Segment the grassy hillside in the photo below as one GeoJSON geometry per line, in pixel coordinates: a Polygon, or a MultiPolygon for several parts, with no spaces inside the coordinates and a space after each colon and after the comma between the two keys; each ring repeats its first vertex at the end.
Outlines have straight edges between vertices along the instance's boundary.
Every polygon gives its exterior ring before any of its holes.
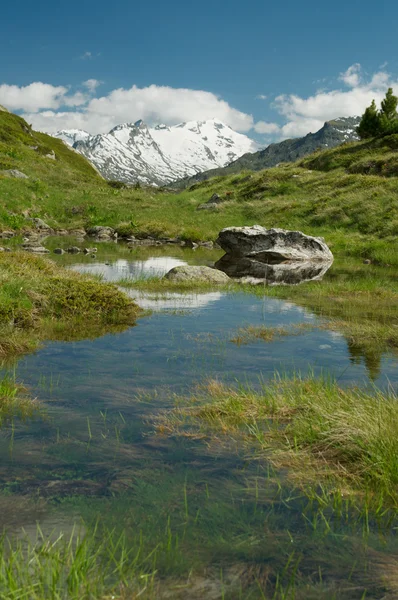
{"type": "Polygon", "coordinates": [[[259,223],[267,227],[299,228],[307,233],[324,236],[336,254],[349,254],[392,264],[398,264],[398,192],[396,176],[398,172],[398,135],[368,141],[353,143],[306,157],[300,162],[253,173],[249,172],[214,178],[195,185],[180,194],[153,188],[141,189],[115,189],[100,177],[87,161],[59,140],[35,132],[18,116],[0,111],[0,228],[18,230],[31,227],[25,216],[42,218],[55,228],[71,228],[95,225],[109,225],[118,228],[120,233],[139,235],[178,235],[192,239],[215,239],[220,229],[227,226],[259,223]],[[197,210],[198,205],[207,201],[213,193],[218,193],[225,201],[212,210],[197,210]],[[17,169],[28,175],[29,179],[14,179],[1,174],[4,169],[17,169]],[[52,150],[56,160],[46,157],[52,150]]]}

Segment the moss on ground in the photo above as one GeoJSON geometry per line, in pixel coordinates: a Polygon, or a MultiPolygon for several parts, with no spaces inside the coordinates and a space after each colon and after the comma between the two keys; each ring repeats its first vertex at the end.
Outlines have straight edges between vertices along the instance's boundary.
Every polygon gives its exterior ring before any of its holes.
{"type": "Polygon", "coordinates": [[[77,339],[101,333],[112,327],[121,328],[134,324],[139,312],[137,305],[113,285],[104,283],[71,271],[66,270],[45,258],[21,252],[0,253],[0,356],[5,357],[32,349],[42,339],[77,339]]]}

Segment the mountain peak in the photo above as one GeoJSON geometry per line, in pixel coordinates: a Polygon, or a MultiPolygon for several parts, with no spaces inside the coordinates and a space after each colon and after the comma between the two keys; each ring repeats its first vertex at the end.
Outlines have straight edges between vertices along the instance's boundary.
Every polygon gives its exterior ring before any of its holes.
{"type": "Polygon", "coordinates": [[[76,149],[93,163],[105,178],[119,180],[131,183],[140,181],[146,184],[163,185],[190,175],[216,167],[222,167],[246,153],[258,149],[258,145],[245,135],[236,132],[216,119],[205,121],[192,121],[171,126],[160,124],[152,128],[148,127],[142,120],[118,125],[108,133],[91,136],[87,134],[82,138],[77,138],[73,129],[60,132],[54,135],[73,145],[77,142],[76,149]]]}

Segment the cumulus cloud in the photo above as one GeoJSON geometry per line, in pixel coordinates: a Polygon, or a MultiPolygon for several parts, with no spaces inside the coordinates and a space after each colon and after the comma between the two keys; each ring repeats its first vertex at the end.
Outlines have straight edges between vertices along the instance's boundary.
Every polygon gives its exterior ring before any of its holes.
{"type": "Polygon", "coordinates": [[[361,115],[374,98],[378,105],[383,98],[388,87],[393,87],[398,92],[398,83],[386,71],[379,71],[373,74],[369,80],[365,81],[362,75],[360,64],[354,64],[341,74],[340,78],[350,89],[321,90],[311,96],[303,97],[294,94],[286,95],[281,95],[275,98],[273,106],[287,122],[281,127],[281,138],[300,136],[310,132],[314,132],[320,128],[325,121],[340,117],[345,117],[361,115]]]}
{"type": "MultiPolygon", "coordinates": [[[[141,88],[137,86],[115,89],[104,95],[96,95],[102,82],[94,78],[88,79],[75,89],[36,82],[24,87],[4,84],[0,86],[0,103],[11,110],[20,111],[35,128],[52,133],[60,129],[77,128],[84,129],[94,134],[108,131],[117,124],[142,119],[149,124],[162,123],[172,125],[185,121],[217,118],[238,131],[262,134],[267,142],[302,136],[320,129],[325,121],[339,117],[361,115],[374,98],[378,104],[382,100],[388,87],[393,87],[398,93],[398,83],[382,68],[369,77],[365,77],[360,64],[355,63],[338,76],[343,85],[338,89],[318,90],[308,97],[295,94],[284,94],[276,97],[271,106],[278,114],[278,118],[271,121],[261,120],[255,123],[252,116],[233,107],[218,95],[207,91],[152,85],[141,88]]],[[[259,99],[265,100],[265,96],[260,94],[259,99]]]]}
{"type": "Polygon", "coordinates": [[[0,102],[11,110],[25,110],[34,112],[43,108],[57,108],[62,105],[63,98],[68,91],[67,87],[61,86],[55,86],[39,82],[35,82],[29,85],[20,87],[15,85],[10,85],[4,84],[0,85],[0,102]]]}
{"type": "Polygon", "coordinates": [[[81,84],[91,92],[94,93],[98,86],[100,86],[103,82],[99,80],[93,79],[88,79],[81,84]]]}
{"type": "Polygon", "coordinates": [[[279,125],[275,123],[262,121],[258,121],[254,126],[254,130],[258,133],[263,134],[273,134],[277,133],[281,130],[280,129],[279,125]]]}
{"type": "Polygon", "coordinates": [[[18,110],[29,111],[33,113],[43,109],[57,109],[63,106],[76,107],[84,105],[88,101],[89,96],[81,92],[71,93],[68,87],[64,86],[55,86],[40,82],[35,82],[26,86],[9,85],[5,84],[0,85],[0,102],[6,106],[9,110],[18,110]]]}
{"type": "MultiPolygon", "coordinates": [[[[135,85],[128,89],[116,89],[101,97],[87,97],[83,92],[78,92],[73,95],[67,95],[67,88],[61,88],[56,104],[38,103],[32,108],[20,102],[19,106],[14,105],[13,109],[25,110],[24,116],[37,128],[51,133],[61,128],[82,128],[92,133],[101,133],[109,130],[117,124],[142,119],[149,124],[161,122],[170,125],[186,121],[216,118],[238,131],[247,132],[254,126],[253,117],[230,106],[225,100],[210,92],[199,90],[152,85],[141,89],[135,85]],[[62,107],[70,107],[81,102],[81,109],[67,111],[62,107]]],[[[88,92],[94,93],[100,82],[91,78],[82,84],[88,92]]],[[[3,99],[0,93],[0,104],[3,99]]]]}
{"type": "Polygon", "coordinates": [[[256,96],[255,99],[262,100],[266,100],[268,97],[269,96],[262,94],[260,94],[256,96]]]}
{"type": "Polygon", "coordinates": [[[361,70],[361,66],[359,63],[355,63],[346,70],[345,72],[341,73],[339,79],[343,81],[347,85],[351,87],[355,87],[360,84],[361,76],[360,77],[361,70]]]}
{"type": "Polygon", "coordinates": [[[88,60],[92,58],[93,58],[92,52],[89,51],[85,51],[80,57],[81,60],[88,60]]]}

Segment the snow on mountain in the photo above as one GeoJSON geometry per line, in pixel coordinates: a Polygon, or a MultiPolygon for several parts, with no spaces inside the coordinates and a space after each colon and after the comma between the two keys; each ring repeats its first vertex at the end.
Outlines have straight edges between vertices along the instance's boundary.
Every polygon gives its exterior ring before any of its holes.
{"type": "Polygon", "coordinates": [[[133,183],[138,181],[147,184],[163,185],[182,178],[210,169],[224,166],[247,152],[255,152],[258,148],[258,144],[246,136],[236,132],[218,120],[214,119],[202,122],[193,121],[173,126],[159,125],[150,129],[143,121],[118,125],[106,134],[91,135],[86,132],[78,130],[65,130],[54,134],[71,145],[93,163],[105,178],[133,183]]]}
{"type": "Polygon", "coordinates": [[[90,137],[89,133],[83,130],[75,129],[70,129],[68,130],[62,130],[57,132],[54,136],[59,138],[69,145],[73,146],[76,142],[85,140],[90,137]]]}

